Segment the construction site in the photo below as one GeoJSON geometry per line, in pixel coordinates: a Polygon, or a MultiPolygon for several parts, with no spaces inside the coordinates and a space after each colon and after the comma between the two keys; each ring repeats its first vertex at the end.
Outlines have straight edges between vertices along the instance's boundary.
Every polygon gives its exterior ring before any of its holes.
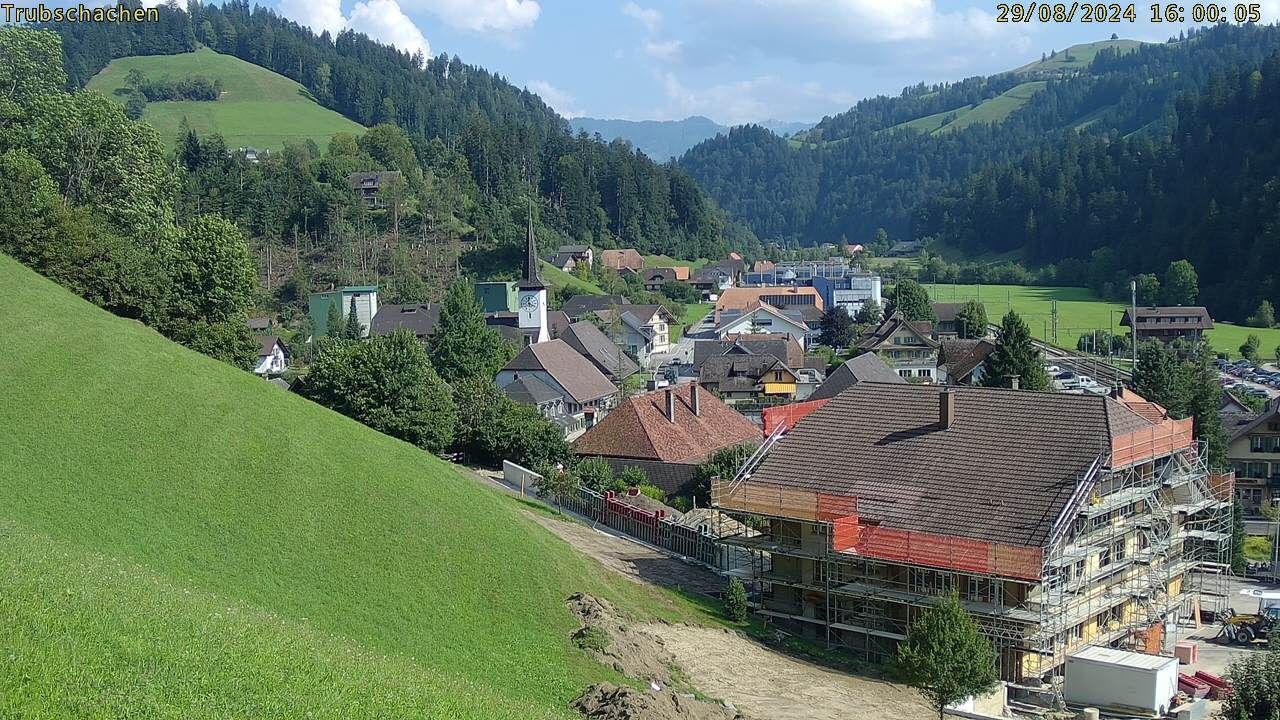
{"type": "Polygon", "coordinates": [[[997,650],[1002,678],[1013,692],[1050,700],[1059,693],[1066,658],[1088,646],[1120,647],[1154,654],[1170,651],[1179,638],[1226,604],[1233,475],[1210,472],[1189,420],[1172,420],[1162,408],[1124,390],[1102,397],[866,383],[830,400],[786,406],[766,418],[766,441],[735,477],[713,482],[712,505],[738,532],[716,532],[732,548],[730,573],[744,579],[757,612],[788,631],[880,664],[890,660],[915,619],[941,596],[954,592],[997,650]]]}

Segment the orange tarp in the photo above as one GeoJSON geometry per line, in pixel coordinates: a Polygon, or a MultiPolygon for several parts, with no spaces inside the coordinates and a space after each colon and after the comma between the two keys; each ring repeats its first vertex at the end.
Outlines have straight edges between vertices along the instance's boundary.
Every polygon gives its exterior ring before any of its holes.
{"type": "Polygon", "coordinates": [[[1124,467],[1165,455],[1187,448],[1193,443],[1192,419],[1176,420],[1170,419],[1148,428],[1117,436],[1112,441],[1111,468],[1124,467]]]}
{"type": "Polygon", "coordinates": [[[764,409],[762,413],[763,419],[763,432],[766,437],[770,435],[780,426],[785,431],[792,429],[798,421],[827,403],[828,399],[823,399],[777,406],[764,409]]]}

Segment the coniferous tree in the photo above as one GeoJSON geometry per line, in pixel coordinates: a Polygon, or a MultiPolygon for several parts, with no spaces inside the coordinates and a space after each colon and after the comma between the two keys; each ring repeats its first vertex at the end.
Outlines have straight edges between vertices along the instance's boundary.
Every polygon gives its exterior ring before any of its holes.
{"type": "Polygon", "coordinates": [[[1015,312],[1009,311],[1004,317],[996,339],[996,347],[986,360],[986,369],[982,382],[986,387],[1008,387],[1012,378],[1016,377],[1021,390],[1047,391],[1050,387],[1050,382],[1044,366],[1042,354],[1035,346],[1028,326],[1015,312]]]}
{"type": "Polygon", "coordinates": [[[500,368],[514,356],[514,349],[493,329],[487,326],[481,307],[476,299],[471,285],[460,279],[451,285],[441,307],[439,320],[428,344],[428,351],[433,365],[443,378],[451,384],[470,377],[481,377],[491,380],[500,368]]]}
{"type": "Polygon", "coordinates": [[[1254,334],[1249,334],[1244,343],[1240,346],[1239,350],[1242,357],[1255,363],[1259,361],[1259,356],[1260,340],[1258,336],[1254,334]]]}
{"type": "Polygon", "coordinates": [[[339,308],[339,300],[331,300],[326,311],[326,322],[324,330],[324,335],[331,338],[341,338],[344,329],[342,314],[339,308]]]}
{"type": "Polygon", "coordinates": [[[1141,343],[1138,353],[1138,361],[1133,373],[1134,390],[1144,398],[1168,408],[1180,407],[1184,404],[1178,380],[1178,361],[1171,349],[1159,340],[1148,340],[1141,343]]]}
{"type": "Polygon", "coordinates": [[[345,322],[342,333],[342,338],[350,340],[358,340],[362,338],[365,329],[358,316],[356,300],[354,295],[350,300],[345,322]]]}
{"type": "Polygon", "coordinates": [[[747,621],[748,609],[747,596],[743,584],[739,578],[731,577],[728,583],[724,600],[726,616],[735,623],[743,623],[747,621]]]}

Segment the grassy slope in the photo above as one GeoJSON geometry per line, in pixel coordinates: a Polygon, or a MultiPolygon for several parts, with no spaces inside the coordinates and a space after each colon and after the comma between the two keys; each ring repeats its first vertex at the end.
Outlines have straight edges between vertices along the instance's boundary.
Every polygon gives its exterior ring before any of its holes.
{"type": "Polygon", "coordinates": [[[542,261],[540,266],[543,279],[554,288],[569,287],[576,293],[583,294],[603,295],[605,291],[593,282],[583,280],[552,265],[548,262],[542,261]]]}
{"type": "Polygon", "coordinates": [[[223,79],[224,95],[216,102],[170,102],[148,103],[143,119],[157,129],[168,144],[175,144],[182,118],[199,134],[220,133],[229,147],[282,148],[286,140],[313,140],[323,148],[333,134],[340,132],[360,133],[364,129],[360,125],[316,103],[301,85],[283,76],[233,57],[202,48],[195,52],[177,55],[128,57],[113,61],[89,82],[88,87],[124,103],[124,97],[114,92],[124,87],[127,73],[135,67],[151,78],[199,75],[223,79]]]}
{"type": "MultiPolygon", "coordinates": [[[[1051,309],[1053,300],[1058,300],[1058,345],[1070,348],[1075,347],[1079,337],[1095,329],[1125,331],[1119,324],[1125,304],[1101,300],[1088,288],[987,285],[945,285],[925,284],[935,302],[961,302],[971,299],[981,299],[986,306],[989,319],[995,323],[1011,308],[1025,319],[1035,337],[1046,339],[1051,332],[1051,309]]],[[[1239,347],[1250,333],[1260,335],[1262,356],[1271,356],[1280,341],[1280,329],[1261,330],[1216,322],[1215,329],[1208,334],[1215,350],[1239,357],[1239,347]]]]}
{"type": "Polygon", "coordinates": [[[1141,41],[1128,39],[1116,39],[1080,44],[1071,46],[1064,51],[1059,51],[1055,57],[1033,62],[1021,67],[1014,71],[1020,73],[1043,72],[1055,72],[1081,69],[1087,66],[1094,58],[1100,50],[1107,48],[1116,48],[1122,53],[1130,52],[1143,44],[1141,41]],[[1072,61],[1066,61],[1067,54],[1072,55],[1072,61]]]}
{"type": "Polygon", "coordinates": [[[671,267],[682,266],[694,269],[701,268],[710,262],[704,258],[692,261],[676,259],[666,255],[642,255],[646,267],[671,267]]]}
{"type": "Polygon", "coordinates": [[[575,650],[566,636],[576,625],[561,603],[575,589],[601,593],[635,613],[673,618],[701,617],[689,602],[611,577],[519,512],[517,502],[460,476],[452,466],[251,376],[172,344],[145,327],[100,311],[0,254],[0,282],[13,302],[0,319],[5,352],[0,354],[0,499],[0,717],[568,717],[564,704],[588,682],[616,676],[575,650]]]}
{"type": "Polygon", "coordinates": [[[970,110],[962,113],[951,123],[941,128],[938,132],[951,132],[965,128],[976,123],[999,123],[1028,102],[1032,96],[1047,84],[1042,81],[1022,83],[993,98],[984,101],[970,110]]]}

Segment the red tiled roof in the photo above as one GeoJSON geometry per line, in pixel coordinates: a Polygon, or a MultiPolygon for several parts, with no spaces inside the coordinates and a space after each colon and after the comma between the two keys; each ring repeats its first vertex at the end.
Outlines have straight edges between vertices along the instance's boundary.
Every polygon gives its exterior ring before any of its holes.
{"type": "Polygon", "coordinates": [[[601,254],[601,261],[604,266],[613,268],[619,270],[626,268],[638,270],[644,267],[644,261],[642,256],[634,249],[629,248],[625,249],[619,249],[603,250],[601,254]]]}
{"type": "Polygon", "coordinates": [[[683,384],[678,387],[641,394],[627,399],[575,442],[572,448],[577,455],[627,458],[685,463],[701,461],[720,449],[750,442],[758,444],[761,440],[760,428],[704,389],[698,389],[699,414],[693,414],[691,396],[695,384],[683,384]],[[675,423],[666,416],[666,395],[668,391],[675,394],[675,423]]]}

